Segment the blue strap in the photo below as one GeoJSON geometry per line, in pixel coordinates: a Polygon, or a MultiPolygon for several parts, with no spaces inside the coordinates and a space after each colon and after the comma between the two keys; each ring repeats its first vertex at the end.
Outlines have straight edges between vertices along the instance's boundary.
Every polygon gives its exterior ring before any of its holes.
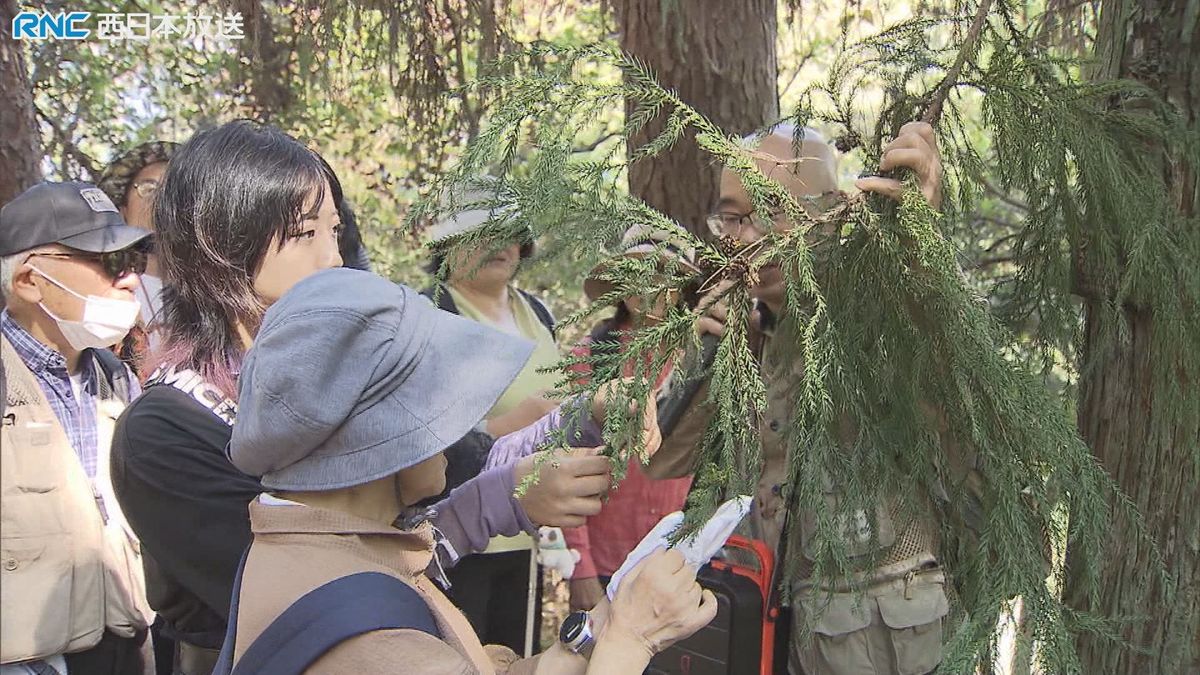
{"type": "Polygon", "coordinates": [[[234,645],[237,629],[237,618],[239,611],[239,603],[241,584],[244,568],[249,552],[249,545],[240,559],[234,579],[230,608],[224,640],[213,671],[212,675],[231,675],[232,671],[234,645]]]}
{"type": "Polygon", "coordinates": [[[441,635],[429,607],[415,589],[396,578],[376,572],[354,574],[331,581],[301,597],[270,624],[255,640],[238,661],[235,669],[231,668],[237,621],[238,599],[245,560],[243,556],[234,590],[226,639],[213,675],[299,675],[328,651],[347,639],[376,630],[399,629],[418,630],[440,639],[441,635]]]}

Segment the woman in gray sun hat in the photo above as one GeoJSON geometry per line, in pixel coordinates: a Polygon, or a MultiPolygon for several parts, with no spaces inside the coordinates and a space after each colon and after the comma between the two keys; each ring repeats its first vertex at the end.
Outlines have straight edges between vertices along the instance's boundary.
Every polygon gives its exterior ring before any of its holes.
{"type": "Polygon", "coordinates": [[[371,275],[349,270],[329,270],[303,280],[267,311],[256,341],[245,362],[239,384],[239,417],[229,449],[234,465],[260,478],[267,492],[249,506],[254,540],[246,558],[226,645],[236,667],[251,672],[366,673],[641,673],[654,653],[706,625],[716,614],[715,598],[696,584],[695,572],[677,552],[658,551],[636,567],[611,604],[605,599],[575,631],[564,631],[564,641],[531,659],[519,659],[507,648],[482,645],[466,619],[429,578],[436,532],[428,522],[398,521],[407,507],[442,490],[445,481],[443,449],[475,426],[529,359],[532,344],[433,308],[412,290],[371,275]],[[374,623],[362,618],[394,600],[395,606],[374,623]],[[300,637],[301,615],[309,617],[311,639],[300,637]],[[472,348],[487,343],[488,353],[472,348]]]}

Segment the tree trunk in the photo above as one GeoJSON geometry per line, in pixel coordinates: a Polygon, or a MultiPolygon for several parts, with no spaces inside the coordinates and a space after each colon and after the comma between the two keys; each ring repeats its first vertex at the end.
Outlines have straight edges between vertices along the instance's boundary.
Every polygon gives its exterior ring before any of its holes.
{"type": "Polygon", "coordinates": [[[249,97],[254,110],[259,119],[265,122],[273,122],[286,117],[296,101],[291,85],[290,65],[291,51],[287,45],[278,42],[269,11],[260,0],[232,0],[231,7],[243,16],[245,37],[240,44],[241,55],[249,61],[245,68],[249,97]]]}
{"type": "MultiPolygon", "coordinates": [[[[673,3],[660,0],[619,0],[615,5],[620,28],[620,47],[649,66],[661,84],[730,133],[748,134],[778,119],[776,38],[778,33],[776,0],[691,0],[673,3]]],[[[653,207],[669,215],[691,231],[704,236],[708,232],[704,219],[716,201],[720,168],[688,136],[659,156],[639,161],[630,168],[630,191],[653,207]]],[[[663,119],[654,120],[629,140],[631,150],[657,135],[662,129],[663,119]]]]}
{"type": "MultiPolygon", "coordinates": [[[[1085,674],[1200,673],[1200,523],[1197,455],[1200,451],[1200,425],[1195,416],[1197,401],[1164,401],[1155,396],[1154,377],[1165,372],[1179,378],[1178,364],[1167,361],[1154,344],[1155,324],[1164,320],[1153,307],[1124,308],[1122,319],[1128,332],[1122,339],[1107,340],[1100,321],[1108,299],[1102,289],[1094,289],[1084,298],[1085,318],[1084,368],[1080,377],[1079,430],[1099,460],[1136,504],[1166,563],[1168,584],[1153,573],[1150,547],[1133,534],[1129,522],[1114,521],[1096,604],[1090,604],[1069,570],[1067,597],[1077,607],[1128,621],[1120,626],[1120,634],[1134,649],[1124,649],[1107,640],[1084,635],[1078,645],[1085,674]]],[[[1200,96],[1200,3],[1196,0],[1114,0],[1103,5],[1097,44],[1096,79],[1133,78],[1156,90],[1186,116],[1191,134],[1199,132],[1200,96]]],[[[1170,148],[1147,148],[1163,156],[1163,170],[1182,216],[1194,216],[1200,187],[1195,166],[1190,166],[1170,148]]],[[[1186,397],[1197,397],[1198,382],[1180,382],[1186,397]]],[[[1079,258],[1089,276],[1085,251],[1079,258]]],[[[1186,233],[1193,242],[1200,233],[1186,233]]]]}
{"type": "Polygon", "coordinates": [[[7,203],[26,189],[42,180],[40,165],[42,154],[38,129],[33,106],[32,90],[24,57],[23,43],[12,39],[10,32],[13,17],[19,11],[15,0],[0,0],[0,93],[0,141],[0,204],[7,203]]]}

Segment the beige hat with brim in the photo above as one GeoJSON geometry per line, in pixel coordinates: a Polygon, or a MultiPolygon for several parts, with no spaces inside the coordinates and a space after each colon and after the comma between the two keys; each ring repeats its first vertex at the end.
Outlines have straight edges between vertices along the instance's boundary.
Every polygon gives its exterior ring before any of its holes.
{"type": "Polygon", "coordinates": [[[612,283],[599,277],[612,263],[613,259],[621,257],[640,258],[654,256],[674,261],[675,266],[684,273],[698,273],[699,269],[694,262],[695,258],[695,249],[683,238],[675,234],[661,230],[657,230],[645,225],[634,225],[623,234],[619,251],[593,268],[584,282],[584,292],[590,300],[597,300],[613,290],[612,283]]]}
{"type": "MultiPolygon", "coordinates": [[[[435,252],[447,250],[447,246],[451,240],[475,231],[491,223],[497,223],[514,214],[513,206],[505,206],[490,209],[488,205],[495,197],[494,191],[489,190],[484,187],[475,186],[467,188],[459,197],[458,203],[468,207],[458,212],[443,214],[425,232],[427,246],[435,252]]],[[[525,228],[525,236],[518,236],[517,241],[521,246],[520,255],[522,259],[530,257],[535,249],[531,231],[525,228]]],[[[442,199],[443,209],[447,204],[446,198],[442,199]]]]}
{"type": "MultiPolygon", "coordinates": [[[[445,215],[435,221],[427,231],[428,243],[435,245],[442,243],[454,237],[477,230],[491,220],[502,216],[506,210],[501,209],[495,210],[487,208],[470,208],[454,213],[445,215]]],[[[464,204],[483,204],[492,198],[493,194],[477,189],[472,189],[465,192],[460,198],[460,202],[464,204]]]]}

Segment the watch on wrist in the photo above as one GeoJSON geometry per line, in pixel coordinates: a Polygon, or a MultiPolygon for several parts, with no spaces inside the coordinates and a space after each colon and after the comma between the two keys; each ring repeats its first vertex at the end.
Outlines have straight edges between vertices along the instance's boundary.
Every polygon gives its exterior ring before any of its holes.
{"type": "Polygon", "coordinates": [[[564,620],[560,629],[559,640],[568,651],[588,658],[595,643],[595,636],[593,630],[593,623],[589,612],[580,610],[570,613],[564,620]]]}

